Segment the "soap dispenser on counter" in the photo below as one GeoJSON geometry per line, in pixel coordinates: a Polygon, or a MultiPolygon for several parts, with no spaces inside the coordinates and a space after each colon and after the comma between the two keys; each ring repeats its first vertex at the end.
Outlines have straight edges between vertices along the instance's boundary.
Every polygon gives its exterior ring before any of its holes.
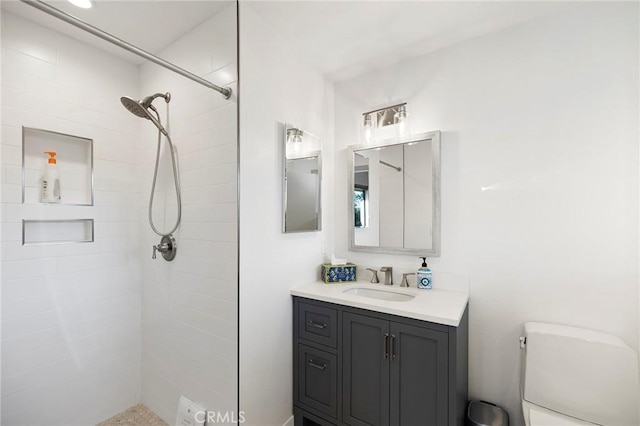
{"type": "Polygon", "coordinates": [[[423,261],[421,266],[417,272],[417,288],[422,289],[432,289],[432,271],[427,267],[426,257],[420,257],[423,261]]]}

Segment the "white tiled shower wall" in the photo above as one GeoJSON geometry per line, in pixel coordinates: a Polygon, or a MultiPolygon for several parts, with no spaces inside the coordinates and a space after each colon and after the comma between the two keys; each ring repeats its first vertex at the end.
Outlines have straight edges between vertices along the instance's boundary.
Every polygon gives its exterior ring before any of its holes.
{"type": "MultiPolygon", "coordinates": [[[[139,257],[140,220],[130,213],[130,206],[135,202],[138,174],[134,173],[134,142],[138,137],[138,128],[120,104],[119,97],[124,93],[138,93],[138,67],[75,40],[5,12],[2,17],[2,393],[2,425],[59,425],[94,424],[139,401],[140,384],[141,296],[139,257]],[[95,206],[79,206],[21,204],[21,126],[39,128],[94,139],[95,206]],[[95,243],[21,246],[21,219],[71,219],[95,218],[95,243]]],[[[64,198],[64,158],[60,158],[64,198]]]]}
{"type": "MultiPolygon", "coordinates": [[[[223,412],[236,410],[237,332],[237,197],[236,30],[235,5],[231,5],[159,54],[219,85],[231,85],[235,95],[227,101],[220,94],[153,65],[136,66],[8,13],[3,13],[2,222],[2,424],[94,424],[141,400],[172,424],[178,399],[182,394],[212,410],[223,412]],[[95,206],[25,205],[21,203],[21,126],[40,128],[94,139],[95,206]],[[160,91],[172,93],[169,129],[179,152],[183,202],[183,221],[177,236],[179,251],[174,263],[150,259],[152,246],[160,241],[147,227],[147,205],[158,133],[150,122],[132,116],[119,103],[120,96],[140,97],[160,91]],[[21,242],[21,219],[64,219],[95,218],[95,243],[22,247],[21,242]]],[[[156,213],[167,207],[167,218],[156,215],[157,228],[165,231],[173,222],[175,203],[170,187],[165,147],[156,197],[156,213]]],[[[155,103],[166,123],[164,103],[159,99],[155,103]]]]}
{"type": "MultiPolygon", "coordinates": [[[[234,95],[227,100],[219,93],[151,64],[141,66],[141,96],[159,92],[171,92],[169,126],[172,139],[178,150],[182,192],[182,223],[176,235],[178,251],[175,261],[151,260],[152,246],[160,241],[146,223],[148,196],[155,159],[157,132],[149,121],[137,119],[142,126],[136,156],[143,181],[137,217],[143,221],[142,255],[143,287],[142,401],[171,425],[175,419],[177,400],[183,394],[207,409],[225,414],[237,410],[237,118],[236,5],[231,1],[229,6],[191,31],[158,54],[164,58],[218,85],[232,87],[234,95]]],[[[175,220],[175,194],[172,189],[168,151],[164,149],[161,160],[160,187],[168,190],[158,192],[154,217],[160,230],[170,230],[175,220]],[[158,213],[166,208],[166,219],[158,213]]],[[[161,114],[163,123],[167,123],[165,102],[159,99],[154,102],[161,114]]]]}

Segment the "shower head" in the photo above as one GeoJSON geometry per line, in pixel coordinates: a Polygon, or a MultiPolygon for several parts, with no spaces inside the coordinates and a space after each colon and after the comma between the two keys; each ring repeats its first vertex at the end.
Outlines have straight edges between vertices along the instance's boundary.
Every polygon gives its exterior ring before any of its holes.
{"type": "Polygon", "coordinates": [[[145,98],[141,101],[137,101],[131,98],[125,96],[121,97],[121,102],[128,111],[139,117],[147,119],[153,122],[153,123],[161,133],[168,137],[168,133],[164,127],[160,124],[159,115],[157,119],[149,113],[148,109],[151,109],[158,115],[155,107],[150,103],[158,96],[164,97],[167,103],[170,101],[170,94],[159,94],[159,93],[145,98]]]}
{"type": "Polygon", "coordinates": [[[121,97],[121,101],[123,105],[128,111],[141,118],[150,119],[149,114],[140,102],[125,96],[121,97]]]}

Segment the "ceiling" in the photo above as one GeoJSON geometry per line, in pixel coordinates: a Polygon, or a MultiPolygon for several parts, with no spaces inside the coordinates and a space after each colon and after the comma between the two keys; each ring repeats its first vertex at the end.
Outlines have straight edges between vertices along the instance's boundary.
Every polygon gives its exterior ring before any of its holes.
{"type": "Polygon", "coordinates": [[[375,1],[362,1],[257,1],[249,2],[253,9],[291,44],[292,48],[298,55],[321,71],[330,79],[336,81],[347,79],[368,71],[387,66],[407,58],[427,53],[459,42],[525,22],[557,11],[566,7],[569,3],[548,1],[436,1],[432,0],[404,1],[397,0],[375,1]]]}
{"type": "MultiPolygon", "coordinates": [[[[64,0],[47,0],[45,2],[125,41],[151,53],[157,53],[177,39],[233,2],[229,0],[171,1],[162,0],[142,1],[94,0],[94,7],[90,9],[81,9],[64,0]]],[[[133,63],[142,64],[145,60],[62,21],[17,0],[1,0],[2,10],[15,14],[104,50],[133,63]]]]}
{"type": "MultiPolygon", "coordinates": [[[[332,80],[339,81],[459,42],[531,20],[566,7],[570,3],[539,1],[407,1],[397,0],[375,1],[302,1],[240,0],[247,4],[287,41],[294,52],[332,80]]],[[[134,1],[94,0],[96,6],[87,10],[79,9],[62,0],[49,0],[48,3],[126,41],[152,53],[156,53],[193,28],[233,2],[228,0],[173,1],[163,0],[134,1]]],[[[16,0],[1,0],[2,9],[89,43],[134,63],[142,63],[143,59],[31,7],[16,0]]]]}

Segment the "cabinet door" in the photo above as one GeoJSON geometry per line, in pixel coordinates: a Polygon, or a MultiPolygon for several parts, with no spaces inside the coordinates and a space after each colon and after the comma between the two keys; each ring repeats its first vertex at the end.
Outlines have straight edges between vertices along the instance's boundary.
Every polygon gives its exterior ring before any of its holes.
{"type": "Polygon", "coordinates": [[[392,426],[421,425],[448,425],[448,364],[448,333],[399,323],[391,322],[390,327],[391,338],[390,359],[390,418],[392,426]]]}
{"type": "Polygon", "coordinates": [[[298,344],[298,390],[297,401],[315,409],[336,419],[337,413],[337,356],[305,345],[298,344]]]}
{"type": "Polygon", "coordinates": [[[389,422],[389,366],[385,336],[389,334],[389,322],[371,317],[344,312],[342,325],[343,329],[343,419],[344,423],[354,426],[387,426],[389,422]]]}

